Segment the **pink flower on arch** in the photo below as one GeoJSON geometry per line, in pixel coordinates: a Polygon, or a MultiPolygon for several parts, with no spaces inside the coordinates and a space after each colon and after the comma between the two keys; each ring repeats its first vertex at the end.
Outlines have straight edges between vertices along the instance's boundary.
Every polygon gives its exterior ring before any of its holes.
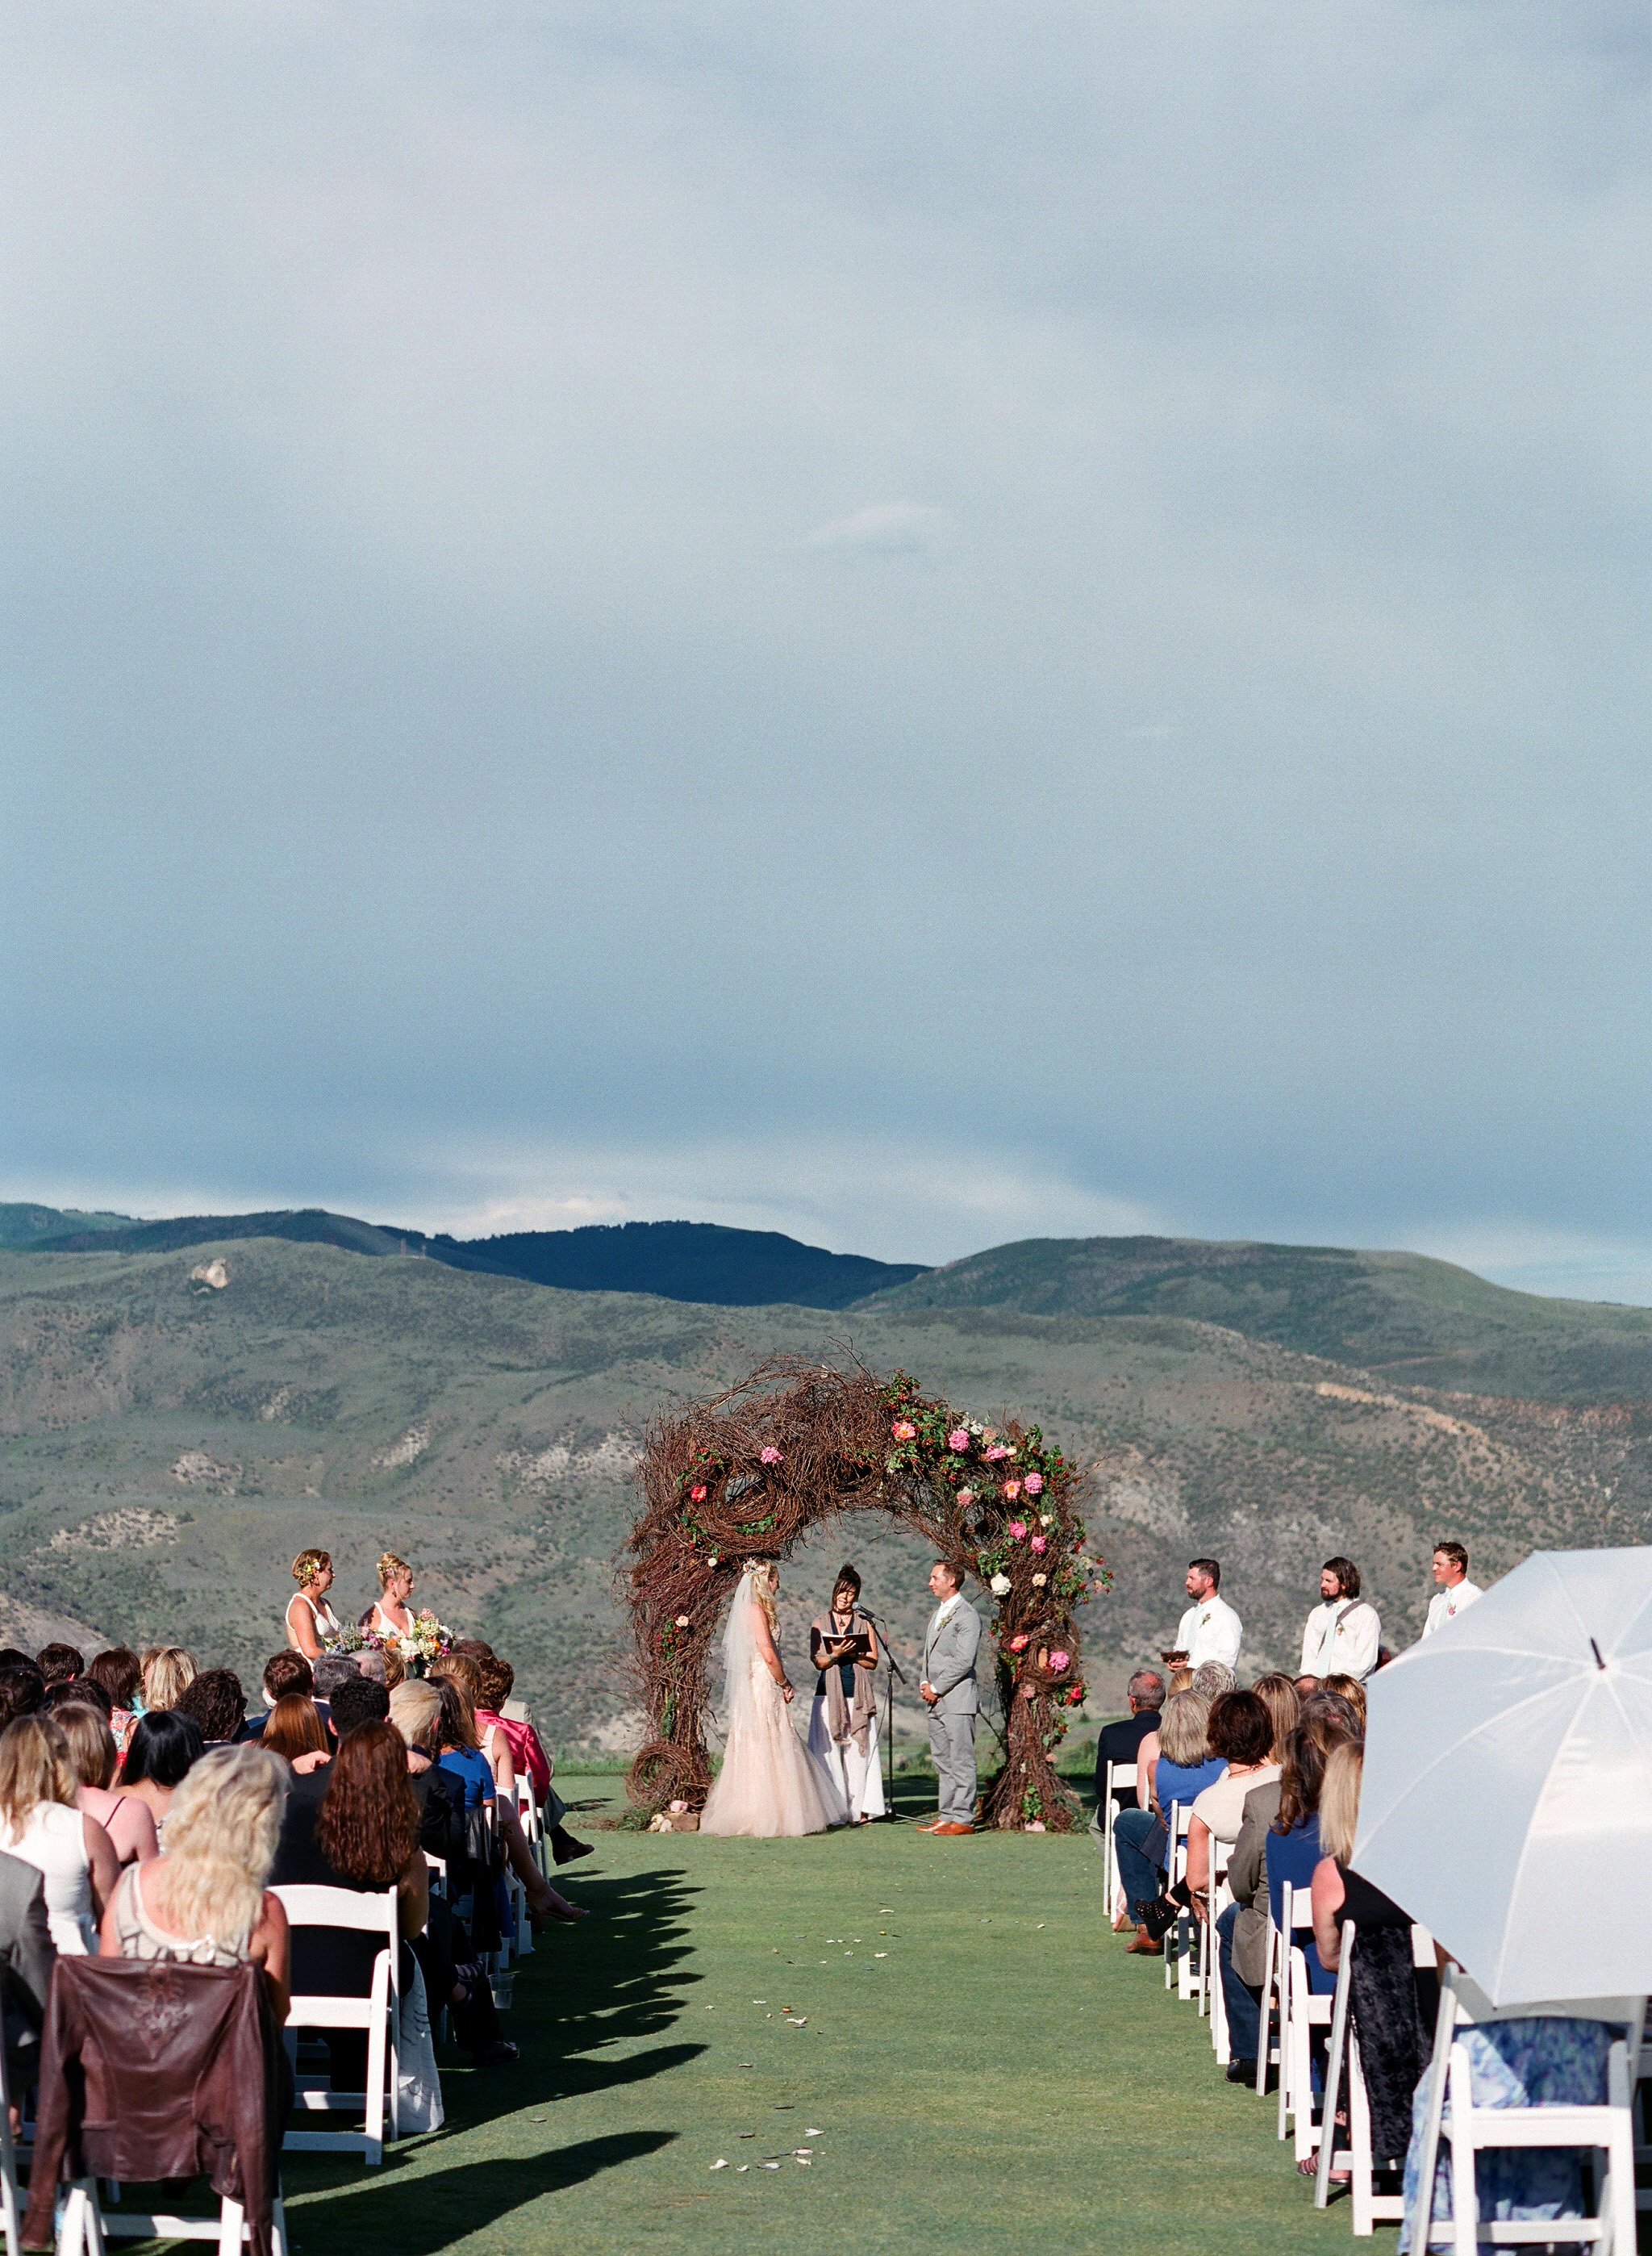
{"type": "Polygon", "coordinates": [[[696,1485],[690,1490],[691,1500],[697,1503],[704,1501],[707,1494],[707,1488],[704,1485],[696,1485]]]}
{"type": "Polygon", "coordinates": [[[1006,1500],[1013,1502],[1019,1496],[1022,1484],[1016,1479],[1010,1479],[1002,1484],[1002,1493],[1006,1500]]]}
{"type": "Polygon", "coordinates": [[[995,1463],[1002,1460],[1012,1454],[1002,1442],[995,1442],[985,1450],[984,1454],[988,1462],[995,1463]]]}
{"type": "Polygon", "coordinates": [[[1031,1540],[1030,1547],[1035,1554],[1044,1555],[1047,1548],[1047,1540],[1043,1534],[1037,1534],[1031,1540]]]}
{"type": "Polygon", "coordinates": [[[1042,1493],[1044,1486],[1044,1480],[1042,1474],[1035,1470],[1026,1475],[1023,1484],[1026,1493],[1030,1496],[1037,1496],[1042,1493]]]}
{"type": "Polygon", "coordinates": [[[1071,1665],[1071,1654],[1064,1649],[1057,1649],[1051,1652],[1049,1658],[1049,1667],[1051,1674],[1058,1676],[1065,1673],[1071,1665]]]}
{"type": "Polygon", "coordinates": [[[764,1447],[760,1454],[761,1462],[765,1464],[777,1464],[783,1462],[783,1453],[778,1448],[771,1444],[764,1447]]]}
{"type": "Polygon", "coordinates": [[[893,1438],[897,1442],[905,1442],[917,1438],[917,1428],[910,1421],[900,1420],[894,1422],[892,1428],[893,1438]]]}
{"type": "Polygon", "coordinates": [[[1009,1524],[1008,1533],[1011,1538],[1016,1540],[1023,1540],[1028,1533],[1027,1523],[1017,1519],[1009,1524]]]}
{"type": "Polygon", "coordinates": [[[970,1489],[965,1488],[959,1491],[957,1499],[960,1506],[968,1506],[975,1501],[975,1492],[970,1489]]]}
{"type": "Polygon", "coordinates": [[[960,1428],[951,1432],[948,1436],[948,1446],[953,1452],[960,1454],[967,1451],[970,1442],[970,1436],[967,1429],[960,1428]]]}
{"type": "Polygon", "coordinates": [[[1009,1649],[1013,1652],[1021,1652],[1026,1647],[1030,1640],[1028,1633],[1021,1633],[1011,1639],[1009,1649]]]}

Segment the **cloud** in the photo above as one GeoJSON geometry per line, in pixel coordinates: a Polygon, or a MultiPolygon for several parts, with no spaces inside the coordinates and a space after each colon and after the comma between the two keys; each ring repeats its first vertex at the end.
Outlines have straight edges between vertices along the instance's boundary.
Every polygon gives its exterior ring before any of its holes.
{"type": "Polygon", "coordinates": [[[902,503],[868,507],[826,523],[807,535],[798,546],[805,551],[840,556],[915,559],[931,565],[940,560],[953,525],[946,511],[914,504],[902,503]]]}
{"type": "Polygon", "coordinates": [[[15,344],[0,368],[0,607],[11,660],[0,687],[0,1164],[13,1185],[241,1204],[317,1198],[392,1214],[698,1197],[892,1253],[1122,1210],[1204,1233],[1343,1241],[1519,1228],[1628,1251],[1652,1241],[1652,910],[1634,878],[1652,822],[1644,660],[1648,32],[1619,0],[1557,9],[1055,8],[1028,22],[970,0],[872,14],[737,0],[723,13],[489,0],[460,12],[171,0],[151,11],[26,4],[0,26],[0,225],[15,344]],[[474,1179],[433,1153],[523,1155],[474,1179]]]}

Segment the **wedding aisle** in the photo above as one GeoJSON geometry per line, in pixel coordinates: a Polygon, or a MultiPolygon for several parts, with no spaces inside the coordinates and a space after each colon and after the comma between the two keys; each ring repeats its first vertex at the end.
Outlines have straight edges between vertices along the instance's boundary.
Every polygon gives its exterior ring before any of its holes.
{"type": "MultiPolygon", "coordinates": [[[[592,1831],[599,1853],[571,1872],[571,1889],[597,1914],[584,1929],[546,1935],[517,1974],[511,2029],[524,2055],[516,2070],[448,2076],[449,2131],[389,2157],[383,2172],[292,2156],[286,2175],[296,2255],[423,2256],[450,2248],[608,2255],[656,2245],[694,2256],[761,2245],[875,2252],[997,2251],[1017,2243],[1072,2256],[1285,2256],[1346,2241],[1346,2218],[1316,2217],[1278,2156],[1272,2113],[1212,2074],[1206,2027],[1165,2003],[1156,1970],[1127,1961],[1100,1924],[1100,1868],[1086,1839],[991,1835],[953,1843],[878,1825],[833,1837],[777,1843],[592,1831]]],[[[623,1806],[619,1780],[558,1780],[565,1794],[623,1806]]]]}

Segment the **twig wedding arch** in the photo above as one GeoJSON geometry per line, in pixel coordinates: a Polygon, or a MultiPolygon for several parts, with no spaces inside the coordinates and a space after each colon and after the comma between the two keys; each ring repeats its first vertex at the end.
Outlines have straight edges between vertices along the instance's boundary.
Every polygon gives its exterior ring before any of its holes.
{"type": "Polygon", "coordinates": [[[1112,1580],[1105,1563],[1089,1555],[1078,1510],[1085,1476],[1034,1427],[984,1425],[924,1394],[903,1371],[884,1380],[852,1359],[840,1368],[780,1357],[714,1398],[664,1412],[649,1429],[637,1474],[645,1505],[631,1534],[630,1601],[637,1673],[650,1731],[628,1776],[628,1792],[638,1807],[657,1811],[675,1799],[700,1807],[711,1780],[704,1730],[720,1623],[748,1562],[786,1557],[805,1531],[840,1513],[875,1508],[922,1532],[944,1556],[987,1586],[1005,1726],[1006,1761],[987,1792],[981,1822],[1000,1828],[1073,1829],[1075,1805],[1056,1774],[1051,1758],[1084,1695],[1075,1609],[1112,1580]]]}

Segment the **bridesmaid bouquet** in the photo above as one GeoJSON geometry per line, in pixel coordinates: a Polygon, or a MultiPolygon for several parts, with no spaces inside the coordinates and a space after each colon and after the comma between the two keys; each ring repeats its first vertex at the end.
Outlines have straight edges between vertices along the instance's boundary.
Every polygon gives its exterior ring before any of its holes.
{"type": "Polygon", "coordinates": [[[416,1615],[411,1634],[388,1636],[376,1632],[355,1633],[355,1643],[383,1650],[394,1646],[410,1674],[416,1675],[425,1674],[431,1664],[447,1654],[452,1649],[453,1632],[428,1611],[416,1615]]]}

